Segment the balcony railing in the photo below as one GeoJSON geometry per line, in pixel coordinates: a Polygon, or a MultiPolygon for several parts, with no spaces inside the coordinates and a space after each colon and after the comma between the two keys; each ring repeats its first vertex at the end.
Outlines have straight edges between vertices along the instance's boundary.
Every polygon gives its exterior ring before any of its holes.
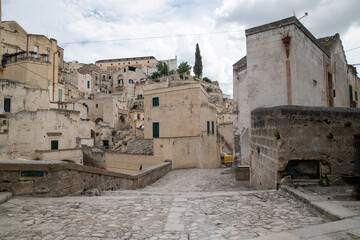
{"type": "Polygon", "coordinates": [[[27,52],[25,51],[20,52],[11,54],[3,54],[1,62],[2,63],[2,67],[5,68],[7,64],[25,61],[32,61],[42,63],[49,63],[49,56],[46,54],[39,54],[35,52],[31,51],[27,52]]]}

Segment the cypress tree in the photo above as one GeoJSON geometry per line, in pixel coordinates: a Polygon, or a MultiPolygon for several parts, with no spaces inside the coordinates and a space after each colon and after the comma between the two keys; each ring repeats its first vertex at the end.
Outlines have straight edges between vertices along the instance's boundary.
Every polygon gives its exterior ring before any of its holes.
{"type": "Polygon", "coordinates": [[[196,46],[195,57],[195,63],[193,69],[194,72],[197,77],[201,77],[202,75],[203,67],[202,62],[202,58],[200,52],[199,46],[197,42],[196,46]]]}

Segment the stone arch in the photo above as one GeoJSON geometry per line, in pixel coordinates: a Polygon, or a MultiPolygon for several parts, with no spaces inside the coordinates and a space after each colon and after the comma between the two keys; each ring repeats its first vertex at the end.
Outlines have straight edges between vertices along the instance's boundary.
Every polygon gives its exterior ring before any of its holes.
{"type": "Polygon", "coordinates": [[[98,118],[95,120],[95,124],[97,124],[101,121],[103,121],[103,119],[102,118],[98,118]]]}

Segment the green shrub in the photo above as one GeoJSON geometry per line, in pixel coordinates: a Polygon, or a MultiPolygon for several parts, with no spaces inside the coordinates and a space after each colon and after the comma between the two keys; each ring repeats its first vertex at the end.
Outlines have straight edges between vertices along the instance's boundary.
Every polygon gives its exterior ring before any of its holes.
{"type": "Polygon", "coordinates": [[[274,136],[278,141],[280,138],[280,133],[278,131],[274,131],[274,136]]]}
{"type": "Polygon", "coordinates": [[[333,139],[334,137],[333,133],[329,133],[327,136],[328,139],[333,139]]]}
{"type": "Polygon", "coordinates": [[[346,122],[345,125],[345,127],[351,127],[352,123],[350,122],[346,122]]]}

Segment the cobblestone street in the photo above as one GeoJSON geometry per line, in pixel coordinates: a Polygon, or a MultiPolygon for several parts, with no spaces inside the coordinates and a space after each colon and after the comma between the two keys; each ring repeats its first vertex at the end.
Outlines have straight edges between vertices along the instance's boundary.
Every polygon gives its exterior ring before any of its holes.
{"type": "Polygon", "coordinates": [[[232,181],[232,175],[227,173],[228,169],[208,170],[198,170],[191,169],[173,171],[152,186],[136,191],[125,191],[103,192],[103,196],[97,197],[32,198],[28,197],[15,197],[0,206],[0,239],[185,239],[245,239],[321,223],[326,222],[323,218],[313,214],[305,205],[284,192],[270,191],[255,192],[249,191],[234,191],[229,188],[222,189],[224,182],[216,184],[219,180],[228,181],[228,185],[235,189],[248,188],[246,183],[232,181]],[[199,180],[198,184],[186,184],[199,180]],[[210,184],[205,184],[208,179],[210,184]],[[191,175],[196,178],[187,177],[191,175]]]}

